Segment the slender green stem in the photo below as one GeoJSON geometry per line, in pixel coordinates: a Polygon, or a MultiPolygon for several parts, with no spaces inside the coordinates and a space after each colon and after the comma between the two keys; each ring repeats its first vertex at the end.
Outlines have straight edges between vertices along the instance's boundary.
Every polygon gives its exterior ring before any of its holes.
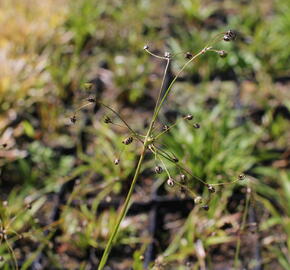
{"type": "Polygon", "coordinates": [[[249,186],[247,188],[247,193],[245,207],[242,219],[241,227],[239,231],[239,235],[238,237],[236,249],[234,261],[234,269],[238,269],[239,265],[239,258],[241,243],[241,237],[240,233],[244,231],[245,226],[246,222],[246,217],[247,217],[250,200],[251,194],[251,190],[249,186]]]}
{"type": "MultiPolygon", "coordinates": [[[[151,142],[151,136],[153,129],[154,124],[156,120],[161,108],[173,85],[177,79],[189,63],[190,63],[201,54],[205,53],[207,48],[205,48],[194,56],[187,62],[184,65],[178,73],[171,82],[160,102],[161,94],[163,86],[168,69],[170,60],[162,57],[158,57],[158,58],[167,60],[167,63],[163,77],[157,102],[156,102],[152,119],[144,141],[143,143],[143,147],[138,163],[131,185],[125,201],[114,228],[112,233],[107,244],[99,265],[97,270],[102,270],[105,266],[110,252],[115,240],[119,230],[120,225],[126,214],[129,208],[129,204],[136,184],[138,178],[140,174],[142,162],[143,162],[146,150],[150,146],[151,142]]],[[[135,132],[119,114],[114,110],[101,102],[98,102],[103,106],[110,110],[120,118],[121,120],[132,133],[135,134],[135,132]]]]}
{"type": "Polygon", "coordinates": [[[158,95],[157,102],[156,100],[156,105],[154,111],[154,117],[157,109],[157,105],[158,107],[161,96],[165,80],[168,70],[170,62],[170,59],[168,58],[166,58],[166,62],[167,61],[163,76],[161,84],[158,95]]]}
{"type": "Polygon", "coordinates": [[[153,56],[159,59],[165,60],[169,59],[166,57],[157,55],[153,53],[147,49],[145,49],[146,52],[152,56],[153,56]]]}
{"type": "MultiPolygon", "coordinates": [[[[208,48],[206,46],[205,48],[200,51],[200,52],[193,56],[190,60],[186,62],[177,74],[173,79],[170,84],[162,98],[160,102],[156,104],[154,111],[154,112],[149,128],[147,135],[147,136],[149,135],[150,136],[155,122],[162,106],[169,93],[175,82],[180,75],[189,64],[195,59],[206,52],[208,48]]],[[[163,86],[167,71],[167,70],[169,63],[169,61],[168,60],[165,72],[163,77],[162,84],[163,86]]],[[[162,88],[159,90],[162,91],[162,88]]],[[[161,95],[161,92],[158,93],[161,95]]]]}
{"type": "Polygon", "coordinates": [[[159,103],[154,115],[153,119],[153,123],[155,122],[156,118],[159,113],[162,106],[169,93],[175,82],[180,75],[189,64],[199,56],[205,53],[207,49],[208,48],[205,48],[202,50],[194,56],[188,61],[187,61],[179,71],[177,74],[171,82],[164,95],[159,103]]]}
{"type": "Polygon", "coordinates": [[[144,159],[146,148],[144,147],[140,156],[139,160],[130,188],[123,206],[120,214],[114,228],[112,233],[107,244],[104,252],[97,270],[102,270],[104,267],[106,263],[113,244],[119,230],[120,225],[126,214],[128,210],[130,201],[138,178],[140,173],[142,163],[144,159]]]}

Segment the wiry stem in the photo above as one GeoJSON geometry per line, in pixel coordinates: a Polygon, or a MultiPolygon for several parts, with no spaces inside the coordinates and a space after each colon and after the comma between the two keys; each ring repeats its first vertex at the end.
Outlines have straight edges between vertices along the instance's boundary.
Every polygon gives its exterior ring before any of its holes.
{"type": "Polygon", "coordinates": [[[143,147],[142,153],[141,153],[138,164],[136,168],[135,174],[133,178],[132,182],[125,201],[120,214],[115,225],[112,233],[107,244],[104,252],[97,270],[102,270],[104,267],[106,263],[113,244],[119,230],[120,225],[126,214],[128,210],[130,201],[136,184],[138,178],[140,173],[141,167],[145,154],[146,149],[147,148],[143,147]]]}
{"type": "Polygon", "coordinates": [[[246,200],[244,212],[243,214],[241,226],[239,232],[236,249],[235,253],[234,264],[234,269],[238,269],[239,267],[239,258],[241,243],[241,234],[244,230],[246,222],[246,218],[248,213],[248,211],[251,195],[251,189],[248,184],[247,191],[246,200]]]}
{"type": "MultiPolygon", "coordinates": [[[[160,59],[167,59],[167,64],[164,73],[159,93],[158,99],[155,105],[153,116],[150,123],[146,136],[143,143],[143,147],[133,179],[131,183],[129,191],[127,195],[123,206],[113,230],[113,231],[109,239],[97,270],[102,270],[107,262],[108,257],[117,235],[119,230],[120,225],[126,214],[128,210],[130,201],[138,178],[140,174],[142,162],[143,162],[147,148],[152,144],[152,140],[151,136],[154,128],[154,124],[156,120],[161,108],[173,85],[177,79],[189,63],[190,63],[199,56],[205,53],[208,48],[205,48],[202,50],[185,63],[184,65],[171,82],[160,102],[159,101],[161,97],[163,86],[169,66],[170,60],[165,57],[156,56],[148,51],[150,54],[160,59]]],[[[101,102],[98,102],[104,106],[118,116],[121,120],[132,133],[135,134],[135,132],[119,114],[114,110],[101,102]]],[[[160,153],[160,155],[171,161],[170,158],[160,153]]]]}

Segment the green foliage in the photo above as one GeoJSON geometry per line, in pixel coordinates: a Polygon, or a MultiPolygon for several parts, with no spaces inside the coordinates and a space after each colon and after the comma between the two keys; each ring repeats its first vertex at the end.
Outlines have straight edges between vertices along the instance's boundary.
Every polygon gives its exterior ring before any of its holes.
{"type": "MultiPolygon", "coordinates": [[[[104,124],[99,112],[89,109],[79,114],[76,125],[69,125],[69,112],[82,103],[82,99],[95,94],[126,115],[126,120],[141,129],[149,115],[147,107],[151,98],[155,98],[164,66],[143,52],[142,47],[149,43],[151,51],[180,53],[173,58],[171,70],[174,76],[185,62],[184,52],[196,53],[217,33],[231,29],[237,29],[241,34],[235,43],[222,45],[229,55],[222,59],[216,54],[205,54],[193,65],[187,68],[182,77],[188,83],[176,82],[168,106],[179,114],[193,113],[193,123],[182,121],[160,140],[164,148],[173,152],[192,173],[210,183],[228,182],[237,178],[239,173],[246,172],[254,194],[253,207],[257,207],[262,214],[257,223],[265,269],[281,267],[289,270],[290,228],[289,217],[290,213],[289,137],[289,81],[281,83],[280,78],[289,76],[290,40],[290,8],[288,0],[235,2],[223,1],[121,1],[117,0],[103,1],[88,0],[66,1],[5,1],[0,2],[0,59],[0,112],[0,125],[1,143],[8,143],[6,149],[0,148],[1,168],[1,198],[9,201],[10,216],[4,217],[7,221],[21,210],[26,197],[33,200],[31,215],[20,215],[11,228],[17,232],[26,232],[39,247],[35,250],[29,250],[20,258],[22,245],[16,237],[9,239],[18,259],[24,259],[22,269],[28,269],[42,251],[47,249],[47,261],[58,270],[70,260],[76,269],[86,269],[88,263],[81,260],[91,247],[100,251],[104,249],[117,217],[117,211],[112,208],[103,212],[99,210],[102,202],[122,198],[134,172],[138,155],[137,144],[130,145],[123,151],[122,141],[128,134],[121,129],[112,129],[104,124]],[[79,181],[61,207],[60,218],[55,226],[63,231],[57,240],[51,240],[52,234],[45,235],[31,217],[37,215],[44,224],[48,222],[54,203],[50,196],[59,192],[64,184],[72,179],[79,181]],[[104,93],[94,88],[96,80],[101,82],[104,93]],[[51,248],[50,241],[59,243],[59,249],[51,248]],[[83,87],[83,82],[93,82],[93,87],[83,87]],[[120,157],[120,163],[117,167],[113,162],[116,157],[120,157]],[[192,127],[194,122],[201,124],[199,129],[192,127]],[[255,110],[261,111],[255,120],[255,110]],[[193,84],[191,80],[205,82],[193,84]],[[228,82],[219,79],[233,80],[228,82]]],[[[195,209],[171,231],[166,243],[168,247],[165,251],[158,250],[168,267],[187,270],[186,261],[193,258],[196,269],[206,262],[209,266],[214,263],[215,249],[225,245],[231,259],[244,206],[243,201],[235,207],[235,214],[230,210],[233,197],[240,191],[244,197],[244,181],[237,184],[217,188],[217,196],[211,199],[209,212],[195,209]],[[233,232],[221,228],[228,219],[233,225],[233,232]],[[203,247],[207,253],[205,260],[198,255],[197,248],[203,247]]],[[[129,261],[136,270],[144,268],[142,258],[149,240],[141,234],[147,219],[143,216],[136,220],[127,217],[116,242],[116,249],[128,246],[137,249],[129,261]]],[[[5,246],[1,244],[0,255],[5,257],[0,269],[11,269],[11,255],[5,246]]],[[[191,178],[190,187],[206,196],[207,190],[191,178]]],[[[137,195],[150,195],[141,183],[137,195]]],[[[152,170],[153,162],[146,160],[144,168],[152,170]]],[[[180,174],[179,170],[166,163],[173,174],[180,174]]],[[[174,189],[168,196],[178,196],[174,189]]],[[[164,179],[161,175],[158,183],[164,179]]]]}

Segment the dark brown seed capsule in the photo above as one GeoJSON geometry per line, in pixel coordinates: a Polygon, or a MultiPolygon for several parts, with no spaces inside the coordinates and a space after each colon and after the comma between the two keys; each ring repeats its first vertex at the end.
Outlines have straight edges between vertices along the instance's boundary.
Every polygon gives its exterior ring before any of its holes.
{"type": "Polygon", "coordinates": [[[226,57],[227,56],[227,52],[223,50],[222,50],[218,52],[219,56],[222,58],[226,57]]]}
{"type": "Polygon", "coordinates": [[[125,139],[122,141],[123,144],[128,145],[132,143],[133,141],[133,137],[129,137],[125,139]]]}
{"type": "Polygon", "coordinates": [[[150,47],[146,44],[147,45],[144,45],[143,49],[146,50],[150,49],[148,48],[150,47]]]}
{"type": "Polygon", "coordinates": [[[194,126],[193,127],[197,129],[201,128],[200,127],[200,124],[196,123],[192,125],[194,126]]]}
{"type": "Polygon", "coordinates": [[[157,174],[161,174],[163,172],[163,168],[160,166],[156,166],[155,169],[155,171],[157,174]]]}
{"type": "Polygon", "coordinates": [[[175,157],[173,157],[172,159],[176,164],[179,160],[179,159],[175,157]]]}
{"type": "Polygon", "coordinates": [[[170,177],[167,181],[167,185],[171,187],[174,186],[174,180],[171,178],[170,177]]]}
{"type": "Polygon", "coordinates": [[[230,40],[229,36],[228,35],[224,35],[223,40],[227,42],[231,41],[230,40]]]}
{"type": "Polygon", "coordinates": [[[186,59],[190,59],[194,56],[189,52],[186,52],[185,57],[186,59]]]}
{"type": "Polygon", "coordinates": [[[171,57],[171,53],[169,52],[165,52],[164,57],[169,59],[171,57]]]}
{"type": "Polygon", "coordinates": [[[70,119],[73,124],[75,124],[77,119],[76,120],[76,115],[73,115],[70,119]]]}
{"type": "Polygon", "coordinates": [[[209,192],[214,193],[215,193],[215,188],[211,185],[207,185],[209,192]]]}
{"type": "Polygon", "coordinates": [[[7,146],[7,143],[3,143],[2,146],[4,148],[8,147],[7,146]]]}
{"type": "Polygon", "coordinates": [[[193,115],[189,114],[185,116],[185,119],[188,120],[192,120],[193,119],[193,115]]]}
{"type": "Polygon", "coordinates": [[[207,205],[203,205],[202,208],[206,211],[210,210],[209,209],[209,206],[207,205]]]}
{"type": "Polygon", "coordinates": [[[168,125],[164,125],[162,129],[164,130],[162,131],[168,132],[169,130],[169,126],[168,125]]]}
{"type": "Polygon", "coordinates": [[[236,31],[232,30],[228,30],[225,34],[223,38],[223,40],[227,42],[235,40],[237,35],[236,31]]]}
{"type": "Polygon", "coordinates": [[[239,176],[239,180],[244,180],[245,178],[245,174],[240,174],[239,176]]]}
{"type": "Polygon", "coordinates": [[[104,124],[105,123],[107,124],[112,123],[112,121],[107,115],[104,120],[104,124]]]}
{"type": "Polygon", "coordinates": [[[93,103],[97,101],[93,98],[88,98],[87,101],[93,103]]]}
{"type": "Polygon", "coordinates": [[[186,180],[186,175],[182,174],[181,173],[180,178],[182,183],[184,183],[186,180]]]}

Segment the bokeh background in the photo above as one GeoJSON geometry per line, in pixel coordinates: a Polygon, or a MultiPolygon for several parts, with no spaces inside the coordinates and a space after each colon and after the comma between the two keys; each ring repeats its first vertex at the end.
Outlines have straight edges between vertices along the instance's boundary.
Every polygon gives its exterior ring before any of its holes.
{"type": "MultiPolygon", "coordinates": [[[[124,129],[109,126],[103,123],[104,116],[114,117],[98,105],[85,108],[77,114],[77,123],[71,124],[70,118],[78,107],[86,103],[88,96],[100,99],[115,109],[138,131],[143,132],[150,120],[165,64],[145,53],[142,48],[147,43],[155,53],[198,52],[214,35],[235,28],[239,33],[237,40],[229,44],[222,42],[215,46],[228,51],[228,56],[220,59],[215,53],[204,55],[188,67],[176,84],[160,116],[160,122],[169,125],[186,113],[192,113],[201,127],[197,130],[181,121],[171,132],[162,137],[162,143],[195,175],[211,183],[230,181],[242,172],[246,174],[246,180],[219,188],[209,203],[209,212],[195,207],[190,196],[181,194],[179,190],[156,184],[166,180],[166,175],[156,175],[154,157],[148,155],[135,191],[133,208],[123,223],[116,243],[110,256],[107,269],[145,269],[146,265],[158,269],[233,269],[237,240],[241,239],[241,250],[239,254],[243,269],[290,269],[290,168],[290,5],[288,0],[203,1],[199,0],[122,1],[114,0],[0,0],[0,170],[0,194],[3,204],[1,208],[1,226],[12,221],[7,240],[17,260],[20,269],[95,269],[114,225],[119,207],[127,193],[139,153],[138,144],[133,144],[123,149],[122,140],[127,135],[124,129]],[[251,191],[245,227],[241,230],[247,191],[251,191]],[[26,203],[32,203],[32,209],[24,211],[26,203]],[[113,165],[116,157],[120,158],[119,166],[113,165]],[[19,237],[12,230],[24,237],[19,237]]],[[[0,248],[1,269],[13,269],[13,258],[6,242],[2,240],[0,248]]],[[[185,61],[183,54],[177,54],[170,67],[169,79],[176,74],[185,61]]],[[[206,197],[208,191],[195,181],[189,179],[189,187],[206,197]]],[[[169,166],[175,178],[179,172],[169,166]]]]}

